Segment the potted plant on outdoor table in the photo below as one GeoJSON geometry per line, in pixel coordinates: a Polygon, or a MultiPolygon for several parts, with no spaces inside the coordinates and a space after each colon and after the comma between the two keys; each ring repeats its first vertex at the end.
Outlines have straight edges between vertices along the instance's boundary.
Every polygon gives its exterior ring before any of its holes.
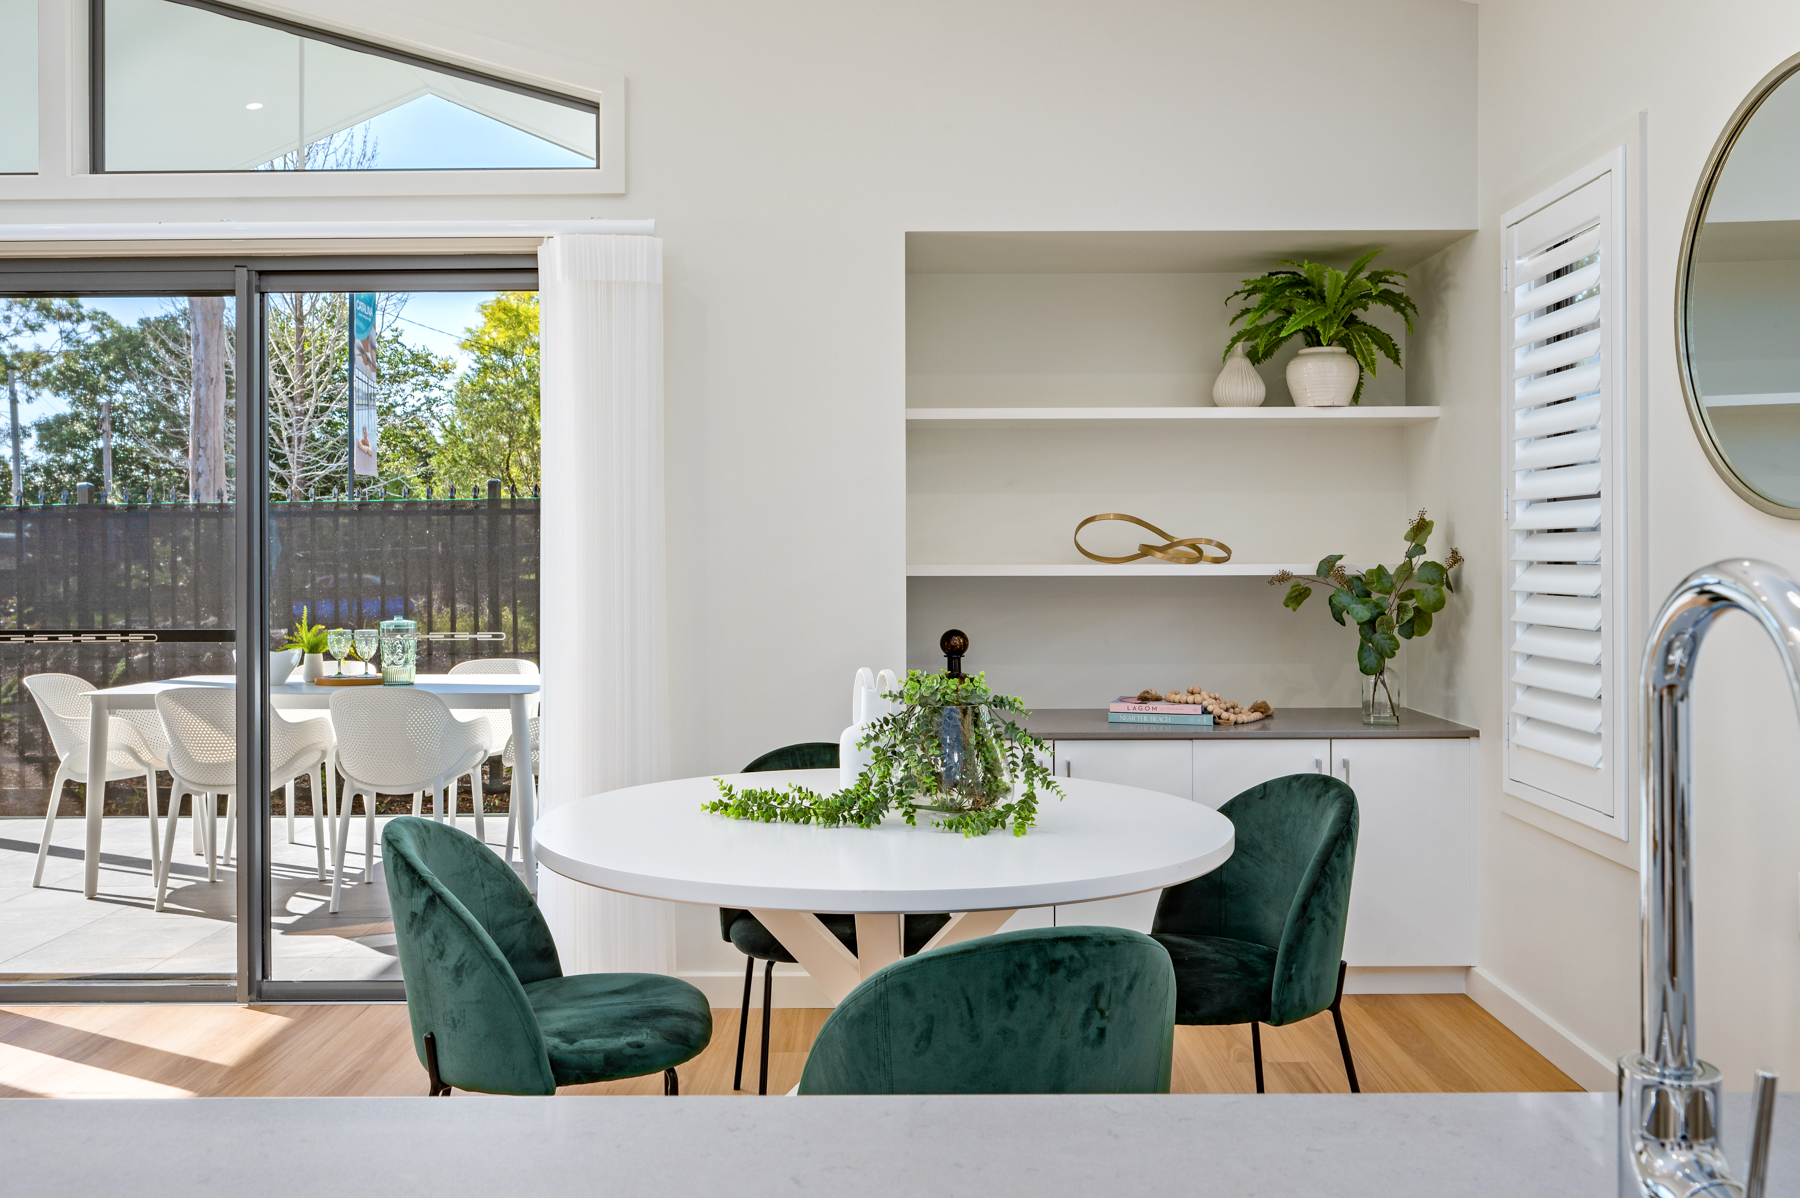
{"type": "Polygon", "coordinates": [[[983,677],[909,671],[898,690],[881,696],[899,703],[898,709],[872,722],[858,747],[870,749],[871,762],[851,787],[826,796],[795,784],[783,789],[740,789],[720,780],[721,798],[703,805],[706,811],[737,819],[872,828],[896,810],[910,826],[925,811],[936,827],[974,837],[1010,825],[1015,836],[1023,836],[1034,823],[1039,790],[1063,795],[1040,755],[1047,747],[1009,716],[1028,715],[1019,699],[993,693],[983,677]]]}
{"type": "Polygon", "coordinates": [[[1269,579],[1270,585],[1289,584],[1283,603],[1296,612],[1312,593],[1312,584],[1330,587],[1329,611],[1340,626],[1353,621],[1360,631],[1356,658],[1363,678],[1362,697],[1363,723],[1373,725],[1398,726],[1401,706],[1397,685],[1388,668],[1403,641],[1427,635],[1453,588],[1448,574],[1465,560],[1454,547],[1444,562],[1421,561],[1434,526],[1423,509],[1404,532],[1407,547],[1402,563],[1392,571],[1381,565],[1353,572],[1340,567],[1341,553],[1320,559],[1315,576],[1298,576],[1284,569],[1269,579]]]}
{"type": "Polygon", "coordinates": [[[1362,318],[1361,314],[1379,306],[1400,314],[1410,335],[1417,304],[1402,290],[1406,274],[1387,268],[1365,270],[1381,250],[1365,253],[1345,272],[1308,261],[1283,259],[1284,268],[1244,281],[1226,302],[1244,296],[1255,302],[1233,315],[1229,323],[1245,322],[1226,345],[1224,358],[1243,342],[1250,362],[1259,366],[1295,335],[1306,343],[1285,370],[1295,406],[1341,406],[1359,403],[1364,377],[1376,377],[1378,355],[1402,366],[1401,350],[1387,333],[1362,318]]]}
{"type": "MultiPolygon", "coordinates": [[[[323,657],[328,645],[328,631],[324,625],[309,623],[309,608],[303,607],[301,620],[290,633],[283,647],[284,651],[297,651],[303,655],[302,670],[302,682],[318,682],[324,675],[323,657]]],[[[272,677],[271,681],[286,681],[285,676],[278,679],[272,677]]]]}

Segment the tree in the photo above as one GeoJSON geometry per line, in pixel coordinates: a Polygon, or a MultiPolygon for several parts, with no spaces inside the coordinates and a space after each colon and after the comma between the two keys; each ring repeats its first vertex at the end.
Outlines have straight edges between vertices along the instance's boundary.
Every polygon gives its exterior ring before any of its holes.
{"type": "Polygon", "coordinates": [[[461,346],[475,358],[472,366],[456,383],[454,400],[432,463],[436,476],[444,481],[477,483],[494,477],[510,488],[525,490],[540,484],[539,304],[535,292],[502,292],[479,306],[482,323],[469,331],[461,346]]]}

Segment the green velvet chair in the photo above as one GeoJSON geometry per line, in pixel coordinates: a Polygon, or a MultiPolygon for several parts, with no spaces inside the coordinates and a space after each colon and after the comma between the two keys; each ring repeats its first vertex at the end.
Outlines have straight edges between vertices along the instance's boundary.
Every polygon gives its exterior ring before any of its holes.
{"type": "Polygon", "coordinates": [[[553,1094],[556,1087],[663,1073],[666,1095],[679,1093],[675,1067],[699,1054],[711,1040],[712,1016],[706,996],[685,981],[661,975],[629,973],[564,975],[549,930],[524,882],[489,847],[458,829],[426,819],[402,816],[389,822],[382,835],[386,878],[416,1051],[428,1071],[432,1096],[448,1094],[451,1087],[498,1094],[553,1094]]]}
{"type": "Polygon", "coordinates": [[[1203,1025],[1250,1024],[1257,1093],[1265,1091],[1259,1025],[1284,1026],[1328,1010],[1332,1013],[1351,1092],[1360,1092],[1340,1007],[1345,968],[1342,953],[1358,829],[1358,805],[1350,786],[1330,776],[1308,773],[1273,779],[1239,794],[1218,808],[1235,825],[1234,855],[1218,870],[1162,892],[1151,935],[1169,951],[1177,984],[1177,1023],[1203,1025]]]}
{"type": "MultiPolygon", "coordinates": [[[[766,1094],[772,999],[772,971],[774,963],[795,963],[795,959],[771,932],[746,909],[719,909],[721,936],[746,955],[746,968],[733,1088],[741,1090],[744,1049],[756,961],[765,961],[759,1094],[766,1094]]],[[[756,758],[743,769],[744,773],[808,769],[837,769],[840,762],[838,744],[825,742],[806,742],[775,749],[756,758]]],[[[914,956],[949,919],[948,914],[923,914],[904,917],[903,953],[914,956]]],[[[858,950],[853,914],[822,914],[817,917],[853,954],[858,950]]]]}
{"type": "Polygon", "coordinates": [[[1028,929],[965,941],[894,963],[862,982],[831,1012],[812,1046],[798,1090],[802,1094],[1168,1093],[1170,1082],[1177,983],[1168,955],[1148,936],[1111,926],[1028,929]]]}

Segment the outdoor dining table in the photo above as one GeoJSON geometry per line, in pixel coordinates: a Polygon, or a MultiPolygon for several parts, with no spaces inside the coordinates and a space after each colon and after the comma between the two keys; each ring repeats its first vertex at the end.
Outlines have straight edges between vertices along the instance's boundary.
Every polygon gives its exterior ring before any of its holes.
{"type": "MultiPolygon", "coordinates": [[[[443,675],[419,674],[413,686],[440,695],[452,710],[510,709],[514,744],[529,747],[528,703],[541,687],[536,677],[508,675],[443,675]]],[[[235,675],[192,675],[87,692],[90,705],[88,778],[104,778],[108,749],[110,715],[121,710],[153,710],[158,691],[188,687],[212,687],[235,689],[235,675]]],[[[536,890],[533,820],[536,784],[528,767],[515,770],[520,840],[528,884],[536,890]]],[[[284,709],[328,709],[331,696],[344,689],[299,682],[284,682],[269,685],[270,705],[284,709]]],[[[86,805],[85,897],[97,896],[103,803],[90,800],[86,805]]],[[[520,762],[530,761],[528,748],[519,755],[520,762]]]]}
{"type": "MultiPolygon", "coordinates": [[[[703,812],[702,804],[718,796],[720,776],[681,779],[627,788],[575,800],[548,813],[538,827],[538,857],[551,869],[578,882],[633,895],[753,911],[836,1005],[869,974],[901,958],[903,914],[949,912],[953,918],[925,945],[926,950],[998,931],[1018,909],[1122,896],[1174,885],[1215,870],[1234,852],[1234,829],[1229,819],[1203,804],[1159,792],[1083,779],[1057,778],[1066,798],[1039,794],[1037,825],[1021,838],[1005,830],[970,838],[932,828],[925,812],[911,828],[895,815],[873,830],[743,821],[703,812]],[[858,949],[854,955],[817,919],[817,912],[854,914],[858,949]]],[[[721,776],[739,788],[801,785],[820,792],[837,789],[837,770],[802,770],[721,776]]]]}

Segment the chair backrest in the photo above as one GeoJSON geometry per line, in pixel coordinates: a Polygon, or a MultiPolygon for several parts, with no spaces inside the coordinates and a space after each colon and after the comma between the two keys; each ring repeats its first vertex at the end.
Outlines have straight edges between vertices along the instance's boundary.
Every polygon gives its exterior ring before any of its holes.
{"type": "Polygon", "coordinates": [[[233,789],[236,785],[236,691],[229,688],[186,687],[159,691],[154,698],[169,746],[169,764],[172,773],[187,783],[208,788],[233,789]]]}
{"type": "MultiPolygon", "coordinates": [[[[836,768],[840,765],[839,746],[836,742],[804,742],[781,747],[762,754],[747,765],[739,772],[747,773],[802,769],[836,768]]],[[[749,912],[741,909],[722,908],[719,912],[722,939],[729,941],[731,925],[749,912]]]]}
{"type": "MultiPolygon", "coordinates": [[[[60,761],[87,752],[90,711],[84,696],[97,688],[79,676],[57,673],[30,675],[23,679],[46,725],[60,761]]],[[[155,724],[154,719],[138,722],[116,714],[109,723],[109,756],[130,755],[151,763],[164,757],[161,733],[145,726],[155,724]]]]}
{"type": "Polygon", "coordinates": [[[390,820],[383,832],[384,870],[416,1050],[424,1063],[424,1033],[435,1032],[440,1076],[450,1085],[489,1093],[550,1094],[556,1087],[542,1033],[522,986],[563,974],[551,934],[524,882],[492,850],[462,831],[434,821],[407,816],[390,820]]]}
{"type": "Polygon", "coordinates": [[[1355,794],[1347,784],[1328,775],[1307,773],[1273,779],[1246,790],[1219,807],[1235,826],[1235,852],[1218,870],[1162,892],[1153,926],[1155,932],[1214,936],[1251,942],[1278,951],[1270,1023],[1279,1026],[1327,1009],[1334,998],[1353,872],[1359,819],[1355,794]]]}
{"type": "Polygon", "coordinates": [[[455,663],[448,672],[452,674],[483,674],[492,675],[539,676],[540,672],[537,663],[524,659],[498,658],[478,658],[455,663]]]}
{"type": "Polygon", "coordinates": [[[918,954],[882,969],[854,989],[828,1017],[810,1051],[799,1089],[804,1094],[1167,1093],[1170,1085],[1176,982],[1168,953],[1152,939],[1133,931],[1108,927],[1033,928],[981,938],[918,954]]]}
{"type": "Polygon", "coordinates": [[[329,699],[340,769],[350,779],[394,793],[411,793],[450,776],[450,772],[484,747],[480,727],[456,720],[441,696],[409,687],[366,687],[341,690],[329,699]]]}

